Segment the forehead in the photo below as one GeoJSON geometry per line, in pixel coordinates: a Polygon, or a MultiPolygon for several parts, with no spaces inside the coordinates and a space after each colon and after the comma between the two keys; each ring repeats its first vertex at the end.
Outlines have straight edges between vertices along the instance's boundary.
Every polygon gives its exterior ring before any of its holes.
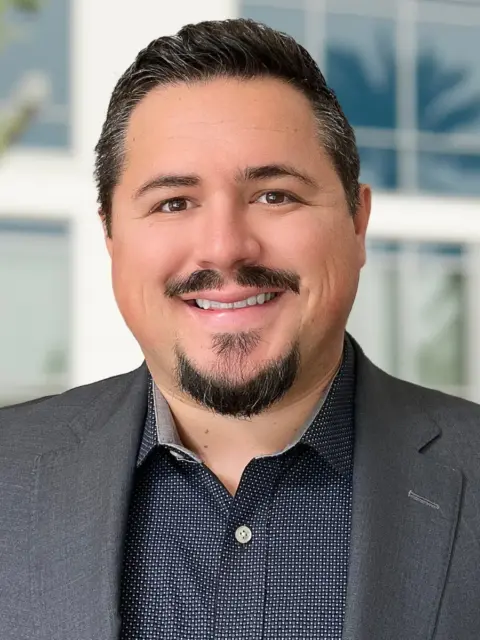
{"type": "Polygon", "coordinates": [[[294,160],[322,153],[314,113],[309,101],[300,91],[277,79],[267,78],[248,80],[226,79],[222,78],[200,83],[171,85],[154,89],[137,105],[131,116],[126,134],[126,168],[167,161],[170,166],[182,162],[180,169],[193,168],[198,170],[198,162],[202,160],[205,166],[211,161],[239,164],[294,160]]]}

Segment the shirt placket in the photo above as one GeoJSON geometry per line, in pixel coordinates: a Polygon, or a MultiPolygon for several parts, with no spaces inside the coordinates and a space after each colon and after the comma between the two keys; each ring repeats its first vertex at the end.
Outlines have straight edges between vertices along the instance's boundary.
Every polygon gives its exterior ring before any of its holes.
{"type": "Polygon", "coordinates": [[[215,612],[214,640],[231,640],[235,638],[249,638],[249,640],[261,640],[263,636],[265,605],[265,592],[269,539],[269,524],[275,486],[284,466],[282,458],[264,458],[253,460],[244,471],[240,485],[232,502],[225,534],[219,573],[215,612]]]}

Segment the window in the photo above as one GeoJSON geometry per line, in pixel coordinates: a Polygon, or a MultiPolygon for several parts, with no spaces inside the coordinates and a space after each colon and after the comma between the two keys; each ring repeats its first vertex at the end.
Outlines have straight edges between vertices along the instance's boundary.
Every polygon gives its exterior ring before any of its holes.
{"type": "Polygon", "coordinates": [[[5,113],[27,102],[39,103],[39,112],[18,142],[20,146],[29,147],[63,148],[69,145],[70,111],[70,47],[69,40],[70,0],[48,0],[41,2],[38,12],[28,12],[10,9],[5,12],[6,25],[5,30],[9,38],[0,56],[0,111],[5,113]]]}
{"type": "Polygon", "coordinates": [[[396,145],[395,130],[397,119],[397,87],[398,83],[396,62],[395,33],[396,25],[392,18],[384,18],[331,14],[327,16],[326,31],[328,38],[325,67],[328,71],[328,81],[334,88],[347,117],[357,131],[362,171],[362,181],[371,182],[384,190],[398,188],[398,150],[396,145]]]}
{"type": "Polygon", "coordinates": [[[0,218],[0,297],[1,301],[0,332],[0,405],[6,405],[64,390],[68,386],[69,368],[70,320],[70,257],[68,225],[60,222],[42,222],[17,219],[0,218]]]}
{"type": "Polygon", "coordinates": [[[469,277],[469,254],[474,248],[459,244],[388,242],[372,241],[369,246],[367,264],[362,273],[358,294],[349,323],[349,329],[374,361],[391,374],[416,383],[466,397],[470,397],[469,377],[468,318],[469,298],[476,295],[469,277]]]}
{"type": "Polygon", "coordinates": [[[480,194],[480,70],[478,66],[478,40],[480,33],[480,10],[478,25],[422,23],[417,26],[418,58],[416,82],[418,137],[418,170],[419,188],[424,191],[433,191],[441,193],[480,194]]]}
{"type": "Polygon", "coordinates": [[[303,43],[317,60],[355,129],[361,157],[362,179],[380,189],[470,196],[480,195],[480,69],[478,62],[480,30],[480,1],[398,0],[327,0],[300,3],[293,0],[272,0],[256,3],[241,2],[241,13],[287,32],[303,43]]]}
{"type": "Polygon", "coordinates": [[[241,8],[243,17],[247,17],[270,26],[280,31],[289,33],[292,36],[302,45],[306,45],[306,36],[305,13],[302,7],[296,6],[296,2],[284,3],[281,2],[275,3],[251,0],[248,2],[243,3],[241,8]]]}

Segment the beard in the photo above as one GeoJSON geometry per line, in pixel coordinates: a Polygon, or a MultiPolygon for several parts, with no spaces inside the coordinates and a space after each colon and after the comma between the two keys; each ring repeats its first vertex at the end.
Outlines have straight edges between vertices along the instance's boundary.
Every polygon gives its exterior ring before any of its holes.
{"type": "Polygon", "coordinates": [[[176,363],[176,381],[180,390],[188,395],[199,404],[219,414],[235,418],[250,418],[265,411],[284,396],[296,380],[300,366],[300,350],[298,340],[292,343],[285,354],[277,358],[266,361],[255,371],[248,375],[244,373],[248,368],[248,357],[261,340],[258,332],[251,331],[231,334],[227,333],[214,335],[212,339],[212,349],[216,357],[216,361],[210,372],[203,372],[190,359],[177,343],[174,348],[176,363]]]}

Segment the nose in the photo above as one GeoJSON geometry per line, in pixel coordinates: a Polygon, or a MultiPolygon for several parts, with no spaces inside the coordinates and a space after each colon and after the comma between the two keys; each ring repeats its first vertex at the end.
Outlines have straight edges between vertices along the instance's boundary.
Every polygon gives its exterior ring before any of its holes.
{"type": "Polygon", "coordinates": [[[253,222],[248,215],[248,208],[236,203],[222,199],[205,210],[205,215],[200,217],[196,232],[194,257],[199,269],[213,269],[226,272],[236,269],[242,264],[257,263],[261,258],[261,242],[258,236],[258,230],[253,229],[253,222]]]}

